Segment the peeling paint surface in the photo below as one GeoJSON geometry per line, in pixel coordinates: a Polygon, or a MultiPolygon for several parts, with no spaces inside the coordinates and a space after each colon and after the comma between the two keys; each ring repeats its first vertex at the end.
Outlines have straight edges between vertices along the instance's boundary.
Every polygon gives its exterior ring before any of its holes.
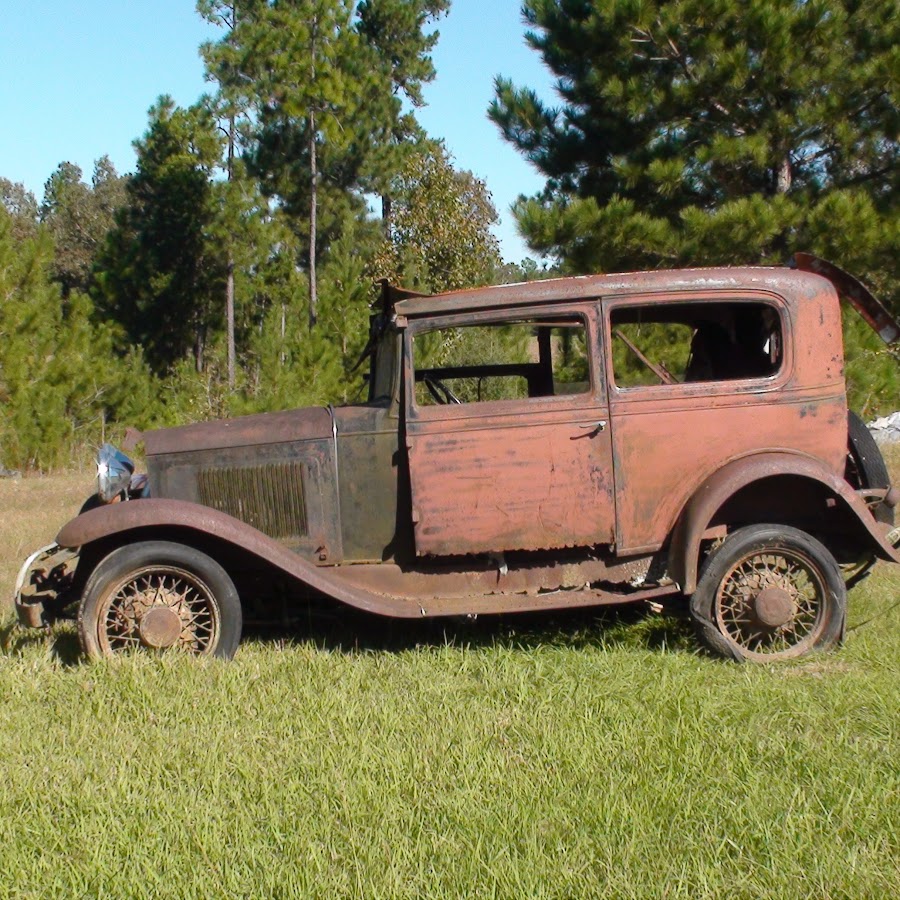
{"type": "Polygon", "coordinates": [[[599,429],[596,424],[609,418],[606,406],[559,403],[565,397],[517,403],[501,412],[457,406],[434,407],[408,423],[408,436],[416,549],[419,554],[441,555],[522,549],[542,549],[610,543],[614,540],[614,483],[609,428],[599,429]]]}

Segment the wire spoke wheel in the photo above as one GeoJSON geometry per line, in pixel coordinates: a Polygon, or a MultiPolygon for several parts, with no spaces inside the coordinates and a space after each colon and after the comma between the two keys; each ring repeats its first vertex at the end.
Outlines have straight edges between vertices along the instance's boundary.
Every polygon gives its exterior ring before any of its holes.
{"type": "Polygon", "coordinates": [[[99,620],[99,637],[101,645],[113,653],[140,647],[158,650],[174,648],[197,654],[207,654],[215,646],[220,618],[218,605],[209,587],[195,574],[172,567],[149,567],[132,574],[111,587],[101,605],[99,620]]]}
{"type": "Polygon", "coordinates": [[[755,525],[738,529],[707,558],[690,606],[700,640],[714,652],[735,659],[761,662],[799,657],[813,650],[831,646],[840,640],[846,611],[846,590],[839,567],[828,550],[815,538],[793,527],[774,525],[755,525]]]}
{"type": "Polygon", "coordinates": [[[90,577],[83,593],[78,616],[79,635],[85,652],[92,658],[108,657],[132,651],[157,652],[172,650],[197,655],[233,656],[239,642],[242,620],[240,601],[231,579],[222,567],[207,555],[191,547],[170,542],[157,541],[123,546],[102,560],[90,577]]]}
{"type": "Polygon", "coordinates": [[[722,633],[748,654],[787,656],[799,655],[814,642],[817,630],[820,625],[827,590],[822,577],[816,567],[804,554],[782,551],[776,553],[748,554],[738,561],[721,581],[716,598],[716,621],[722,633]]]}

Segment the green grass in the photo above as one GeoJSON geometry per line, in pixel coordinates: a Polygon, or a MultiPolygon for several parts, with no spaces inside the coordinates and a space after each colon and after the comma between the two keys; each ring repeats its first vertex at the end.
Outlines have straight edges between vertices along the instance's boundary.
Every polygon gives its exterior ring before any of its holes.
{"type": "MultiPolygon", "coordinates": [[[[250,635],[233,662],[140,657],[92,665],[80,661],[74,631],[61,625],[50,635],[6,630],[0,674],[0,897],[437,896],[774,897],[900,897],[900,569],[882,566],[851,594],[850,626],[844,648],[794,664],[768,667],[739,666],[698,655],[681,619],[640,614],[578,615],[458,624],[389,623],[354,615],[349,623],[313,623],[298,632],[250,635]]],[[[18,504],[32,488],[46,507],[75,506],[84,490],[73,479],[0,484],[0,510],[24,516],[4,541],[33,529],[36,537],[59,522],[29,521],[18,504]]]]}

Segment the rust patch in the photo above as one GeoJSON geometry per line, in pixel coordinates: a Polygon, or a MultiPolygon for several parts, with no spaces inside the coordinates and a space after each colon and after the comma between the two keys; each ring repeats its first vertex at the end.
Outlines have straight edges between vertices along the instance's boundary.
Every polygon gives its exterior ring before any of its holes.
{"type": "Polygon", "coordinates": [[[521,549],[548,549],[611,543],[614,538],[614,511],[611,445],[608,430],[597,430],[596,423],[607,418],[606,408],[559,408],[561,404],[535,402],[511,404],[503,413],[446,406],[421,411],[418,419],[408,425],[412,490],[418,517],[415,534],[418,554],[447,555],[521,549]],[[585,426],[591,426],[594,433],[586,435],[585,426]]]}
{"type": "Polygon", "coordinates": [[[652,560],[650,556],[619,560],[613,557],[604,559],[573,556],[557,562],[527,558],[506,560],[497,556],[494,560],[465,558],[454,565],[426,565],[420,560],[413,566],[404,567],[389,563],[347,566],[335,570],[335,577],[350,584],[378,593],[416,601],[454,601],[477,595],[508,594],[538,595],[542,592],[583,588],[587,585],[620,584],[624,586],[619,595],[627,599],[626,590],[640,588],[648,577],[652,560]]]}
{"type": "Polygon", "coordinates": [[[841,297],[847,300],[885,343],[890,344],[900,341],[900,324],[874,295],[857,279],[833,264],[806,253],[796,253],[790,263],[799,270],[819,274],[832,282],[841,297]]]}

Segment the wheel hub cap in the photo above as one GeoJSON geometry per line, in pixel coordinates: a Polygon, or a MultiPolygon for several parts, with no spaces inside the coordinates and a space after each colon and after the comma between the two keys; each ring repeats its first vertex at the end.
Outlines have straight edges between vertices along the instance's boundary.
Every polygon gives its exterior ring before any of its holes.
{"type": "Polygon", "coordinates": [[[754,611],[757,618],[760,623],[770,628],[777,628],[787,624],[795,616],[795,606],[790,594],[781,588],[772,587],[759,591],[754,601],[754,611]]]}
{"type": "Polygon", "coordinates": [[[161,649],[173,646],[179,639],[182,629],[182,622],[177,612],[167,606],[156,606],[147,611],[140,620],[139,631],[141,641],[145,646],[155,649],[161,649]]]}

